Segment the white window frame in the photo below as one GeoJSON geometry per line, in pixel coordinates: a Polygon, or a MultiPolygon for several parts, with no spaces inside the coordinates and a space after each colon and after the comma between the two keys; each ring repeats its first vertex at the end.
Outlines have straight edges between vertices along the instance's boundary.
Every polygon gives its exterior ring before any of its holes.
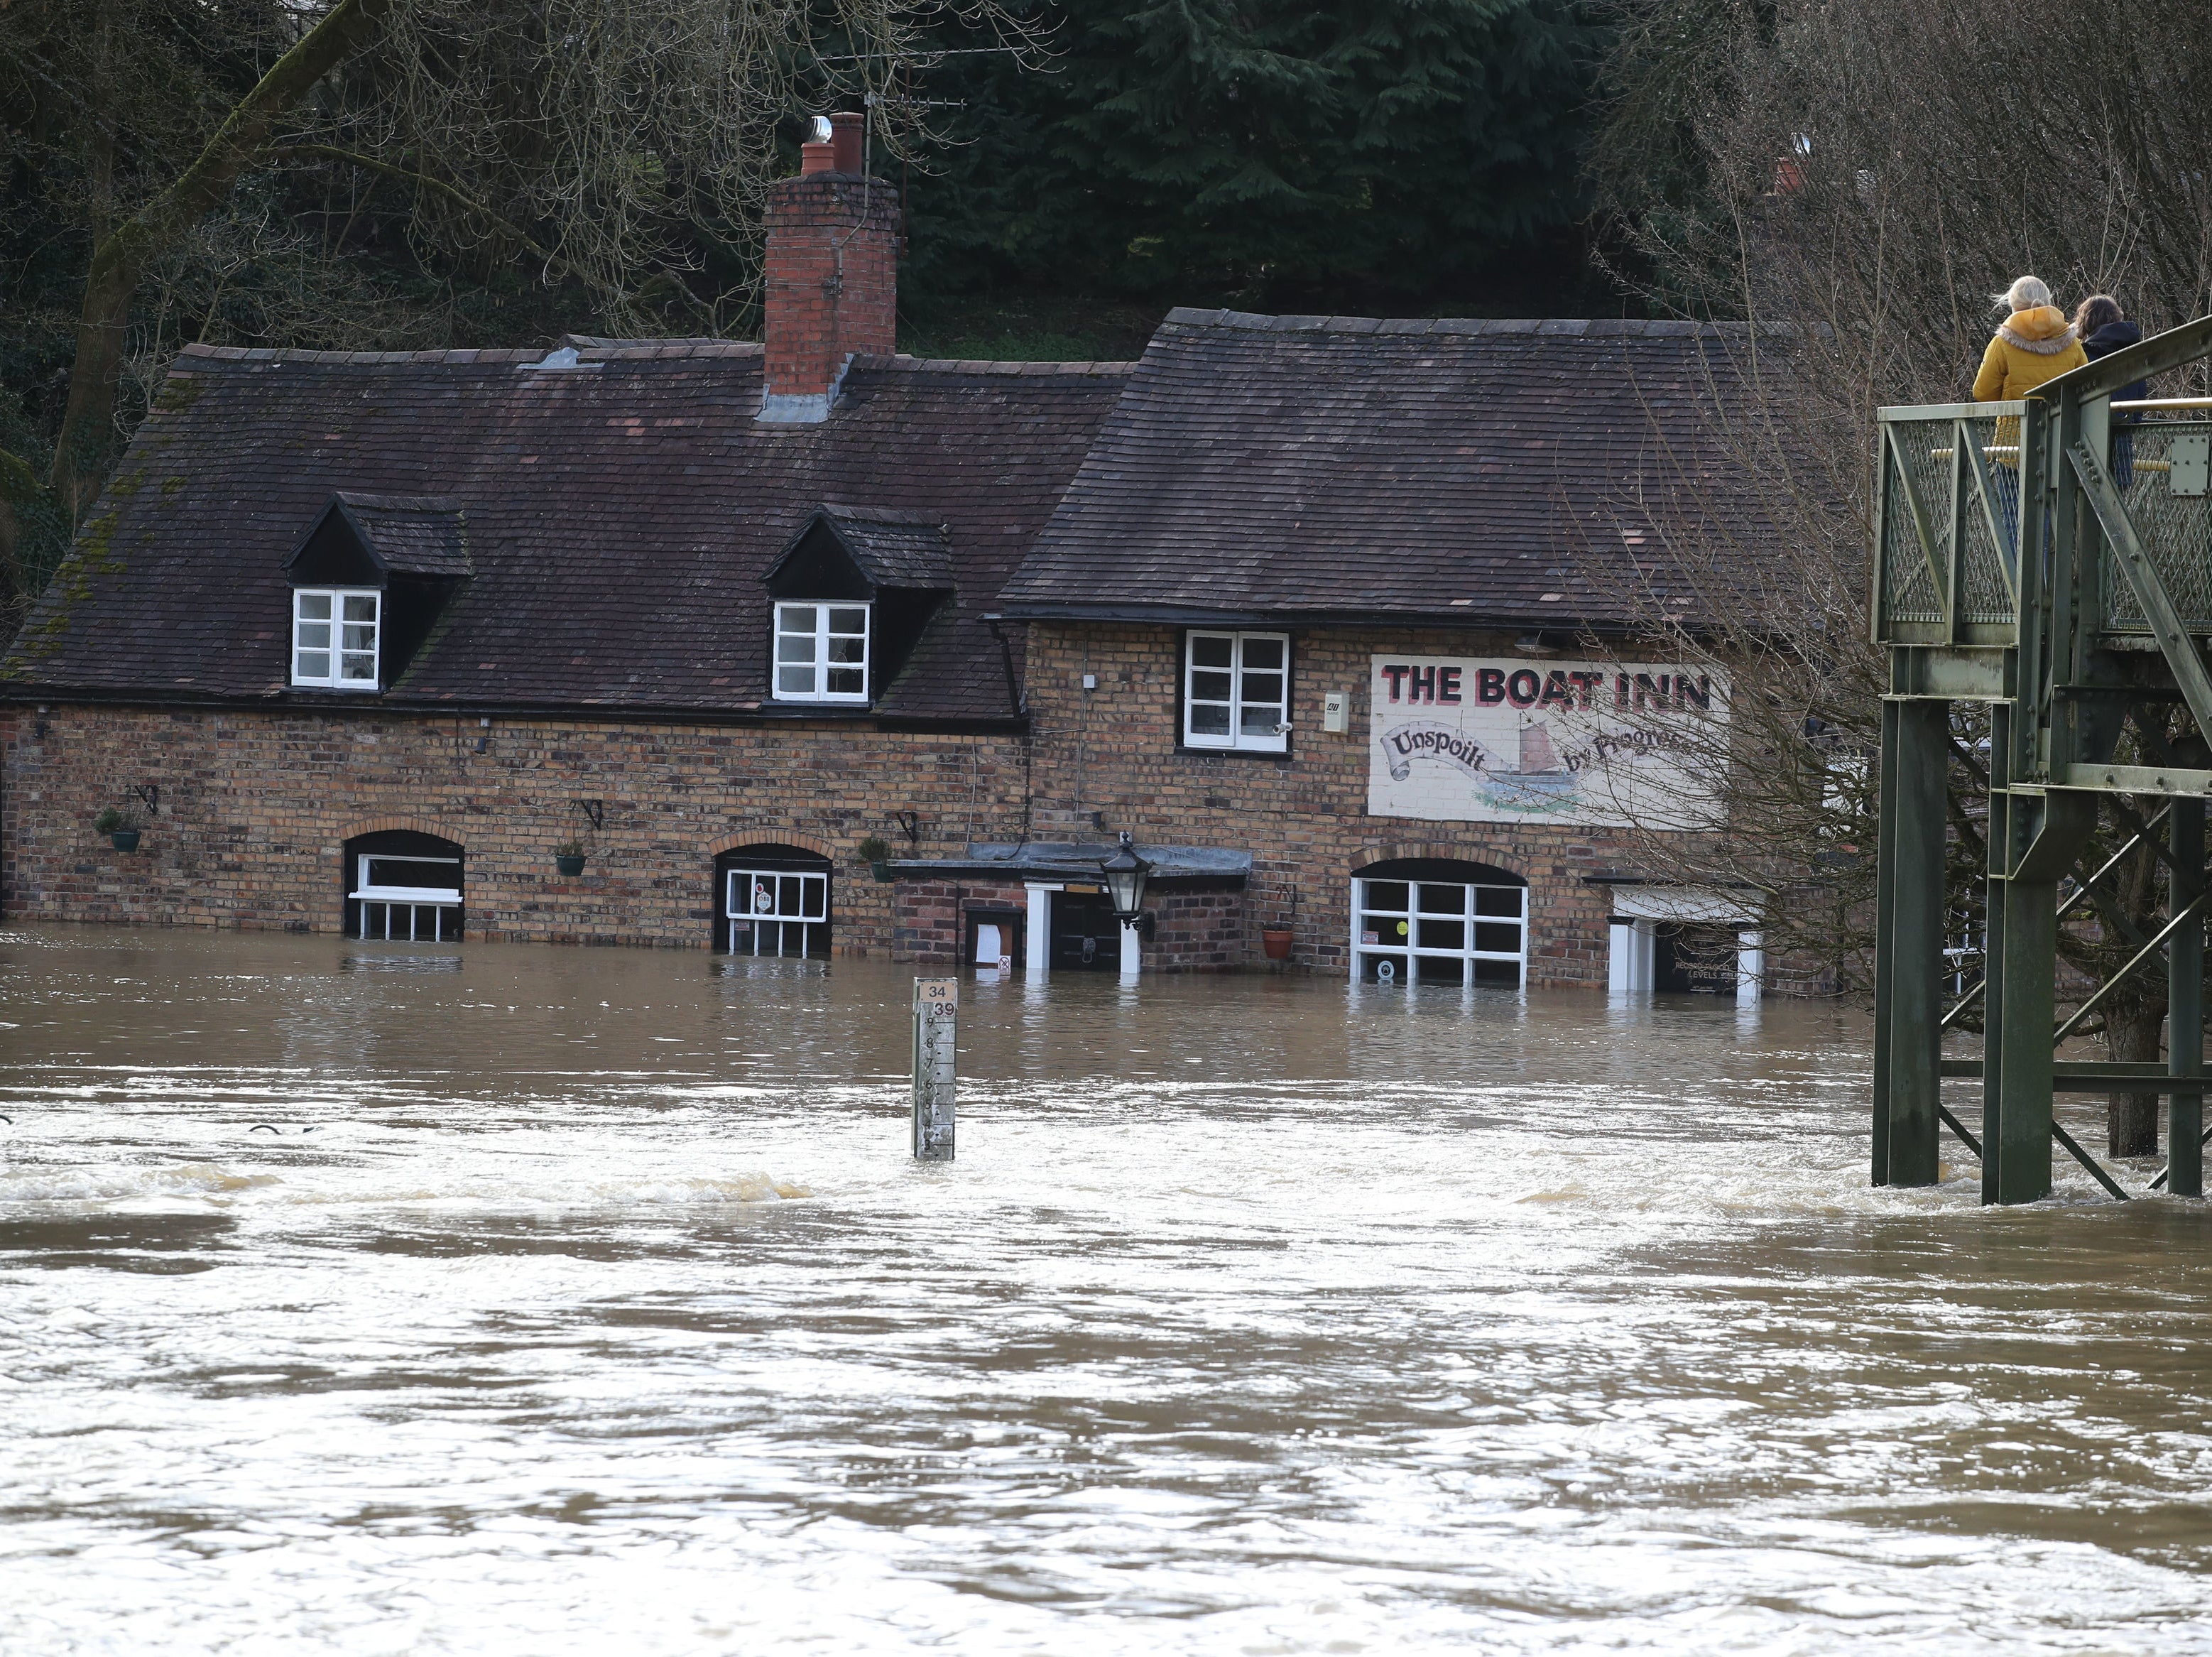
{"type": "Polygon", "coordinates": [[[356,899],[457,905],[461,902],[460,878],[464,862],[460,857],[414,853],[368,852],[357,854],[356,889],[348,895],[356,899]],[[456,874],[453,886],[380,885],[371,882],[369,872],[372,861],[386,863],[399,862],[449,867],[456,874]]]}
{"type": "Polygon", "coordinates": [[[360,904],[357,933],[362,938],[422,941],[458,941],[461,936],[463,858],[416,853],[369,852],[356,854],[356,880],[348,896],[360,904]],[[452,868],[456,878],[454,886],[383,885],[370,881],[371,862],[424,864],[452,868]]]}
{"type": "Polygon", "coordinates": [[[783,954],[787,927],[797,927],[800,959],[811,958],[809,927],[828,928],[830,919],[827,906],[828,870],[731,868],[726,871],[724,916],[730,952],[738,954],[737,929],[742,922],[750,935],[749,954],[783,954]],[[777,929],[775,947],[763,952],[761,944],[770,925],[777,929]],[[758,906],[761,882],[769,882],[769,907],[758,906]]]}
{"type": "Polygon", "coordinates": [[[1366,966],[1370,958],[1388,958],[1394,969],[1392,981],[1409,989],[1419,982],[1419,962],[1427,959],[1458,961],[1462,986],[1474,986],[1475,962],[1511,962],[1516,969],[1516,987],[1526,987],[1528,935],[1528,886],[1492,883],[1398,878],[1353,878],[1351,941],[1355,983],[1366,983],[1366,966]],[[1456,918],[1463,928],[1462,947],[1455,948],[1429,947],[1420,942],[1419,925],[1423,917],[1448,923],[1456,918]],[[1477,948],[1477,926],[1516,926],[1519,947],[1510,952],[1477,948]],[[1419,888],[1455,886],[1462,890],[1462,906],[1456,917],[1448,911],[1420,909],[1419,888]],[[1385,911],[1370,904],[1369,887],[1386,884],[1407,886],[1407,908],[1385,911]],[[1516,894],[1517,915],[1481,914],[1477,892],[1510,892],[1516,894]],[[1365,923],[1370,917],[1382,922],[1375,941],[1367,941],[1365,923]],[[1402,923],[1408,929],[1402,941],[1383,935],[1384,929],[1402,923]]]}
{"type": "Polygon", "coordinates": [[[775,701],[865,705],[870,699],[868,689],[872,639],[872,601],[866,600],[776,600],[773,605],[770,674],[772,697],[775,701]],[[857,610],[862,615],[860,662],[832,662],[828,659],[832,638],[850,639],[854,634],[831,631],[830,618],[833,612],[857,610]],[[858,667],[861,687],[857,691],[832,691],[823,688],[829,672],[858,667]],[[785,689],[784,668],[805,665],[811,669],[813,688],[805,691],[785,689]],[[787,612],[811,608],[816,619],[811,633],[785,629],[787,612]],[[811,656],[805,663],[785,659],[785,641],[811,638],[813,642],[811,656]]]}
{"type": "Polygon", "coordinates": [[[295,686],[374,693],[381,689],[382,591],[363,588],[301,587],[293,589],[291,647],[289,683],[295,686]],[[373,642],[367,651],[343,649],[343,629],[350,624],[343,619],[347,600],[365,598],[369,600],[375,614],[370,623],[373,642]],[[331,674],[324,677],[304,676],[300,670],[302,649],[319,649],[330,658],[331,674]],[[368,679],[343,677],[346,657],[368,655],[373,673],[368,679]],[[331,614],[327,619],[308,618],[302,615],[303,600],[321,599],[330,601],[331,614]],[[322,626],[332,630],[326,647],[302,643],[302,629],[308,626],[322,626]]]}
{"type": "Polygon", "coordinates": [[[1182,682],[1182,745],[1193,748],[1273,753],[1287,752],[1291,728],[1291,637],[1289,633],[1195,629],[1186,631],[1182,682]],[[1203,733],[1194,729],[1194,710],[1200,706],[1229,709],[1228,733],[1203,733]],[[1230,645],[1230,666],[1199,665],[1195,660],[1200,640],[1227,642],[1230,645]],[[1279,669],[1247,667],[1248,645],[1265,642],[1279,647],[1279,669]],[[1198,673],[1227,673],[1231,685],[1228,699],[1195,695],[1198,673]],[[1280,679],[1280,694],[1275,700],[1245,699],[1252,678],[1272,672],[1280,679]],[[1245,729],[1247,711],[1273,712],[1267,730],[1250,733],[1245,729]]]}

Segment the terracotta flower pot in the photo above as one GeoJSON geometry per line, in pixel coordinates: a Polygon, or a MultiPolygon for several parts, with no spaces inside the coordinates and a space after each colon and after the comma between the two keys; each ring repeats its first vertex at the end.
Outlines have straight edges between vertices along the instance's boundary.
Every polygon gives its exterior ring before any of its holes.
{"type": "Polygon", "coordinates": [[[583,855],[556,855],[556,862],[558,872],[562,876],[572,878],[580,876],[585,869],[586,860],[583,855]]]}
{"type": "Polygon", "coordinates": [[[1287,959],[1291,956],[1294,935],[1289,929],[1263,929],[1261,935],[1264,953],[1268,959],[1279,961],[1287,959]]]}
{"type": "Polygon", "coordinates": [[[118,852],[131,853],[137,850],[140,843],[141,831],[135,829],[112,831],[108,837],[114,849],[118,852]]]}

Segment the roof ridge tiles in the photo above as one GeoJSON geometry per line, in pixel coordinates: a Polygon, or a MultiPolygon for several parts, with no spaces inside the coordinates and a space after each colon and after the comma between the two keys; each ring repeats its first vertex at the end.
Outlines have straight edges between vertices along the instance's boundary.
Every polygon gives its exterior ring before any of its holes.
{"type": "MultiPolygon", "coordinates": [[[[1748,335],[1753,325],[1739,321],[1701,322],[1686,319],[1581,318],[1389,318],[1252,314],[1224,309],[1174,308],[1163,320],[1162,329],[1231,328],[1248,331],[1377,334],[1523,335],[1646,338],[1748,335]]],[[[1764,331],[1776,335],[1790,332],[1788,325],[1767,323],[1764,331]]]]}
{"type": "Polygon", "coordinates": [[[942,527],[945,520],[943,513],[915,509],[837,502],[824,500],[819,503],[818,510],[837,517],[885,524],[900,524],[922,527],[942,527]]]}
{"type": "Polygon", "coordinates": [[[852,360],[853,368],[903,372],[1038,376],[1059,375],[1127,375],[1137,366],[1133,362],[1106,360],[1088,361],[957,359],[927,358],[902,354],[856,354],[852,360]]]}
{"type": "Polygon", "coordinates": [[[179,357],[240,361],[382,366],[416,364],[477,365],[506,363],[532,365],[542,362],[553,350],[571,349],[585,361],[652,360],[757,356],[765,348],[757,342],[711,339],[681,339],[609,342],[562,347],[454,348],[397,351],[345,351],[282,348],[246,348],[191,343],[181,347],[179,357]]]}

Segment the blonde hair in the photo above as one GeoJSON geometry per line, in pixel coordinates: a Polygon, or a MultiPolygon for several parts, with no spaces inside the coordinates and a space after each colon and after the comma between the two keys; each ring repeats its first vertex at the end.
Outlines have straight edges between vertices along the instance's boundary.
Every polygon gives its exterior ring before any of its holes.
{"type": "Polygon", "coordinates": [[[2028,275],[2019,277],[2002,293],[1993,296],[1994,302],[2014,312],[2049,306],[2052,303],[2051,290],[2039,277],[2028,275]]]}

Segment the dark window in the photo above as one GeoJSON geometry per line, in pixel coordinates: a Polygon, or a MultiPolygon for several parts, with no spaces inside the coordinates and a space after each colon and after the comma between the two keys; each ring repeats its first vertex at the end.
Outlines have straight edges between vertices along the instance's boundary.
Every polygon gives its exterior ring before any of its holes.
{"type": "Polygon", "coordinates": [[[463,937],[465,854],[459,843],[412,831],[390,831],[357,837],[344,843],[342,885],[345,935],[362,938],[457,942],[463,937]]]}
{"type": "Polygon", "coordinates": [[[1528,887],[1522,877],[1493,866],[1449,859],[1400,859],[1383,861],[1353,872],[1352,953],[1358,976],[1364,982],[1399,984],[1434,984],[1518,988],[1523,980],[1527,954],[1528,887]]]}
{"type": "Polygon", "coordinates": [[[714,867],[714,947],[720,952],[740,955],[826,959],[831,947],[831,861],[802,848],[773,842],[738,848],[717,856],[714,867]]]}

